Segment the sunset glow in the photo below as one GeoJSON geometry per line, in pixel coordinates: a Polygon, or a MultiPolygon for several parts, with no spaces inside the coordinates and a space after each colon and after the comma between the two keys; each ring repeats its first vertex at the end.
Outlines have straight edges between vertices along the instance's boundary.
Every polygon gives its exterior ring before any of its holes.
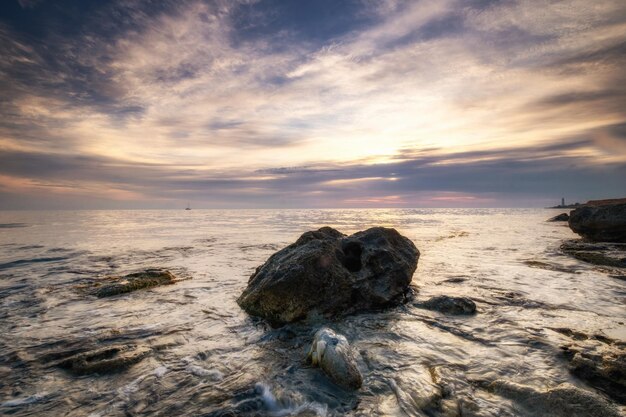
{"type": "Polygon", "coordinates": [[[0,208],[177,208],[189,201],[197,207],[336,207],[389,205],[412,206],[520,205],[539,206],[558,202],[562,196],[582,200],[626,194],[626,49],[626,4],[619,0],[550,2],[536,1],[351,1],[347,2],[201,1],[163,2],[159,7],[147,2],[68,2],[65,8],[46,0],[10,1],[1,7],[0,32],[0,87],[2,91],[0,134],[0,208]]]}

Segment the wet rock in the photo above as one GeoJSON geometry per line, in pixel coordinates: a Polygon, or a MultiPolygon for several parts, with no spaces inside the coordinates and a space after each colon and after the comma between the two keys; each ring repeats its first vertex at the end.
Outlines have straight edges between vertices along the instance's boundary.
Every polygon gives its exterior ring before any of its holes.
{"type": "Polygon", "coordinates": [[[129,367],[144,359],[151,351],[149,348],[131,345],[113,345],[100,348],[72,356],[61,361],[56,365],[76,374],[108,373],[120,371],[129,367]]]}
{"type": "Polygon", "coordinates": [[[603,267],[616,268],[626,268],[626,245],[615,243],[595,243],[578,240],[565,241],[561,246],[561,251],[577,259],[587,263],[603,267]]]}
{"type": "Polygon", "coordinates": [[[471,299],[464,297],[452,297],[443,295],[432,298],[422,303],[415,303],[416,306],[425,308],[431,310],[433,310],[448,314],[459,315],[470,315],[476,313],[476,305],[471,299]]]}
{"type": "Polygon", "coordinates": [[[593,387],[603,392],[616,401],[622,404],[626,404],[626,351],[616,346],[608,346],[597,349],[591,349],[579,346],[562,346],[564,356],[569,362],[569,369],[571,373],[586,382],[593,387]]]}
{"type": "Polygon", "coordinates": [[[407,415],[413,415],[415,410],[422,411],[430,411],[434,412],[439,410],[442,397],[441,388],[434,383],[432,372],[424,366],[411,366],[400,371],[394,379],[390,381],[390,385],[398,400],[400,407],[405,411],[407,415]]]}
{"type": "Polygon", "coordinates": [[[551,218],[546,221],[550,222],[561,222],[568,221],[569,219],[569,215],[566,213],[562,213],[558,215],[551,218]]]}
{"type": "Polygon", "coordinates": [[[570,214],[569,225],[572,230],[583,237],[592,241],[607,242],[617,242],[626,243],[626,204],[623,203],[619,204],[610,204],[598,206],[586,206],[573,210],[570,214]]]}
{"type": "Polygon", "coordinates": [[[149,269],[144,271],[130,274],[120,277],[107,277],[88,288],[88,292],[100,298],[108,297],[131,292],[138,290],[157,286],[175,284],[176,278],[170,271],[158,269],[149,269]]]}
{"type": "Polygon", "coordinates": [[[419,258],[419,252],[413,243],[393,229],[378,227],[346,236],[327,226],[316,231],[306,232],[294,243],[274,254],[253,273],[246,288],[236,302],[251,315],[263,317],[273,324],[282,324],[302,319],[315,314],[334,316],[395,305],[405,301],[410,291],[409,286],[419,258]]]}
{"type": "Polygon", "coordinates": [[[343,335],[336,333],[328,328],[322,328],[316,332],[312,345],[307,355],[307,361],[314,366],[319,366],[330,379],[337,384],[345,388],[352,389],[357,389],[361,387],[362,383],[362,377],[357,366],[355,355],[347,340],[343,335]]]}
{"type": "Polygon", "coordinates": [[[556,417],[618,417],[622,415],[617,407],[598,394],[564,383],[545,391],[538,390],[533,387],[518,384],[502,380],[497,380],[487,385],[488,390],[504,397],[508,398],[521,405],[533,415],[538,415],[556,417]]]}

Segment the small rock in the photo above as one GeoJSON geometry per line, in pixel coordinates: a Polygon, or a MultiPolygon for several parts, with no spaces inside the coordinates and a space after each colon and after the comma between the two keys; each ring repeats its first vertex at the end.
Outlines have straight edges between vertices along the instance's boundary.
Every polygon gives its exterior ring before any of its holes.
{"type": "Polygon", "coordinates": [[[108,297],[131,292],[138,290],[157,286],[175,284],[176,278],[170,271],[158,269],[149,269],[144,271],[130,274],[120,277],[115,276],[111,277],[107,277],[88,288],[88,292],[100,298],[108,297]]]}
{"type": "Polygon", "coordinates": [[[476,313],[476,304],[471,299],[464,297],[452,297],[443,295],[432,298],[422,303],[415,303],[416,306],[425,308],[431,310],[433,310],[448,314],[459,315],[470,315],[476,313]]]}
{"type": "Polygon", "coordinates": [[[617,242],[626,243],[626,204],[611,204],[596,206],[592,206],[588,205],[574,210],[570,213],[569,225],[572,230],[583,237],[592,241],[607,242],[617,242]]]}
{"type": "Polygon", "coordinates": [[[362,377],[358,369],[354,353],[347,340],[343,335],[336,333],[328,328],[322,328],[316,332],[312,345],[307,355],[307,362],[309,362],[314,366],[319,366],[329,378],[342,387],[350,389],[357,389],[361,387],[362,383],[362,377]]]}
{"type": "Polygon", "coordinates": [[[130,345],[112,345],[72,356],[59,362],[58,366],[76,374],[106,373],[119,371],[125,369],[142,360],[152,351],[149,348],[130,345]]]}
{"type": "Polygon", "coordinates": [[[568,221],[569,219],[569,215],[566,213],[562,213],[558,215],[551,218],[546,221],[550,222],[561,222],[568,221]]]}

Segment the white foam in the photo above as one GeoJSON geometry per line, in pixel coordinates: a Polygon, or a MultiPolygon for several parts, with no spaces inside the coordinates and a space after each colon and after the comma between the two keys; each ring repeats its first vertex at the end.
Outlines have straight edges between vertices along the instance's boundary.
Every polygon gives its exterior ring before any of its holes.
{"type": "Polygon", "coordinates": [[[305,411],[312,411],[316,416],[325,417],[328,415],[328,407],[325,405],[313,402],[306,402],[302,404],[294,404],[290,401],[284,403],[276,398],[267,384],[261,383],[257,383],[255,386],[256,391],[260,394],[262,401],[270,416],[277,417],[296,415],[305,411]]]}
{"type": "Polygon", "coordinates": [[[41,400],[45,398],[48,394],[47,392],[38,393],[27,397],[22,398],[18,398],[4,402],[1,406],[8,407],[17,407],[34,403],[41,400]]]}
{"type": "Polygon", "coordinates": [[[153,372],[153,374],[160,378],[166,374],[169,370],[166,366],[158,366],[153,372]]]}
{"type": "Polygon", "coordinates": [[[192,364],[187,366],[187,371],[192,374],[196,376],[207,377],[212,380],[217,381],[222,380],[224,376],[223,373],[217,370],[211,370],[192,364]]]}

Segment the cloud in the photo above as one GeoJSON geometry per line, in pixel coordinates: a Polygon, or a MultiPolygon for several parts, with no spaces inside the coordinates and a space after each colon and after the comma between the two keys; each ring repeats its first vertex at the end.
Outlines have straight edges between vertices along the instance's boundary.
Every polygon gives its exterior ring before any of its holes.
{"type": "Polygon", "coordinates": [[[313,10],[270,2],[191,1],[94,3],[92,14],[69,7],[61,16],[49,2],[39,3],[27,26],[0,17],[0,91],[0,135],[1,183],[12,190],[11,200],[46,187],[49,202],[62,189],[77,196],[75,201],[113,189],[115,205],[127,198],[134,204],[159,205],[211,191],[213,204],[238,206],[282,204],[324,205],[367,204],[413,205],[427,197],[433,201],[493,204],[516,195],[546,194],[566,189],[584,199],[585,193],[600,197],[625,191],[618,182],[626,159],[622,131],[626,120],[623,30],[626,26],[626,7],[619,1],[581,2],[493,2],[438,1],[320,2],[313,10]]]}
{"type": "Polygon", "coordinates": [[[35,7],[44,0],[17,0],[20,6],[25,9],[31,9],[35,7]]]}

